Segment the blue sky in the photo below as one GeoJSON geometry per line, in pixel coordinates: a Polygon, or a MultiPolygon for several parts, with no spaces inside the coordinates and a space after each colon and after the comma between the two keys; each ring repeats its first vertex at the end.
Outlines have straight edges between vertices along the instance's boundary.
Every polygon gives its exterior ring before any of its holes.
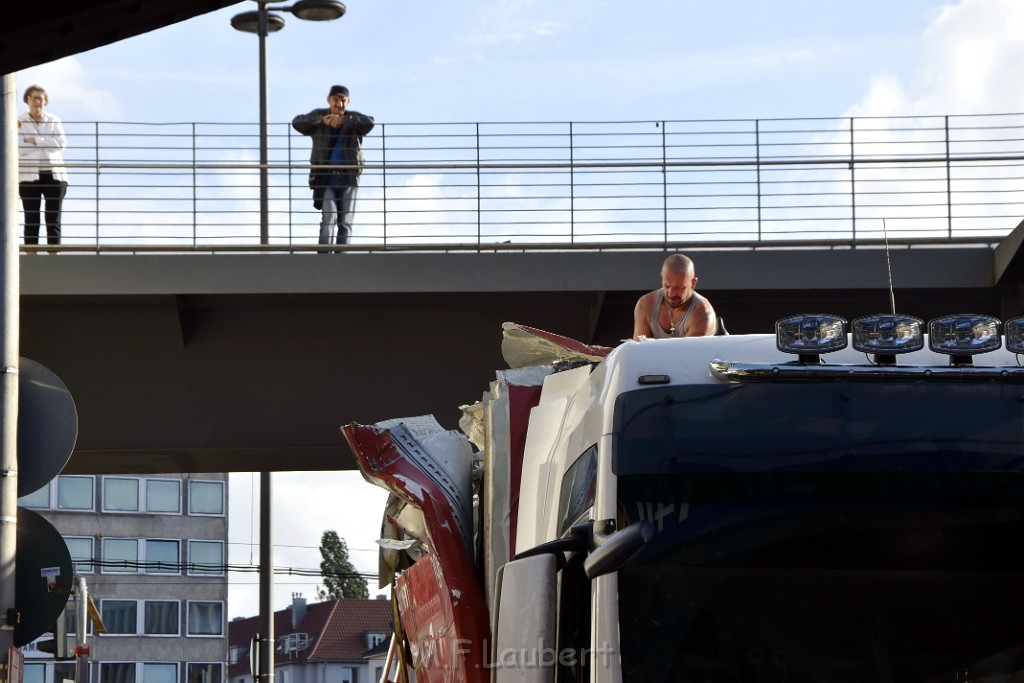
{"type": "MultiPolygon", "coordinates": [[[[1021,109],[1012,78],[1021,53],[1022,10],[1014,0],[963,0],[954,4],[927,0],[865,0],[855,3],[790,0],[786,2],[699,0],[639,0],[628,4],[599,0],[510,0],[415,2],[408,0],[351,0],[345,17],[329,23],[304,22],[287,14],[286,28],[268,38],[269,109],[271,121],[284,121],[323,103],[330,84],[341,83],[352,89],[352,107],[386,122],[455,121],[552,121],[839,116],[849,113],[988,113],[1021,109]],[[957,91],[985,85],[994,87],[962,100],[957,91]]],[[[243,4],[20,73],[19,87],[38,81],[50,91],[50,109],[67,120],[148,121],[255,121],[257,117],[257,38],[230,29],[230,16],[256,5],[243,4]]]]}
{"type": "MultiPolygon", "coordinates": [[[[287,27],[268,38],[269,118],[274,124],[323,104],[331,83],[345,84],[352,90],[352,108],[374,116],[379,123],[430,122],[576,121],[917,115],[1024,112],[1024,91],[1017,77],[1024,57],[1024,3],[1019,0],[862,0],[858,3],[815,0],[636,0],[628,3],[603,0],[348,0],[348,14],[336,22],[317,24],[287,16],[287,27]]],[[[256,6],[243,4],[17,74],[19,92],[34,82],[50,92],[49,110],[69,121],[173,122],[254,122],[258,120],[257,38],[231,29],[230,16],[256,6]]],[[[376,571],[374,541],[385,494],[363,483],[357,473],[275,475],[277,566],[317,567],[319,534],[331,527],[348,540],[359,569],[376,571]]],[[[232,476],[232,541],[243,544],[258,536],[250,494],[259,481],[245,474],[232,476]]],[[[233,579],[231,617],[256,614],[257,593],[252,574],[233,579]]],[[[275,606],[286,606],[294,590],[313,598],[316,582],[277,581],[275,606]]],[[[258,552],[234,544],[231,562],[246,562],[258,552]]],[[[490,378],[480,377],[481,391],[490,378]]]]}

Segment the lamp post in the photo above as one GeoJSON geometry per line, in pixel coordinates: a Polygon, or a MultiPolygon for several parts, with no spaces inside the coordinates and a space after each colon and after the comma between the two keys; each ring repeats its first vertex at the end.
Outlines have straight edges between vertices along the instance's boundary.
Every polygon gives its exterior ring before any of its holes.
{"type": "MultiPolygon", "coordinates": [[[[271,484],[270,472],[261,472],[260,501],[259,627],[258,656],[251,659],[255,662],[254,683],[274,683],[274,657],[275,649],[273,624],[274,620],[272,593],[273,575],[271,484]]],[[[268,5],[276,0],[257,0],[258,10],[235,15],[231,20],[232,27],[243,32],[256,33],[259,39],[260,175],[260,244],[269,244],[268,136],[266,53],[266,36],[284,27],[285,22],[282,16],[268,11],[268,5]]],[[[346,10],[345,4],[334,0],[299,0],[292,5],[274,8],[279,11],[289,11],[302,20],[327,21],[342,17],[346,10]]]]}
{"type": "MultiPolygon", "coordinates": [[[[268,10],[268,5],[279,0],[257,0],[258,10],[241,13],[231,18],[232,27],[240,31],[258,34],[259,42],[260,171],[260,244],[269,244],[268,153],[267,89],[266,60],[266,38],[269,33],[278,31],[284,27],[285,21],[283,17],[268,10]]],[[[336,0],[300,0],[292,5],[273,8],[277,11],[289,11],[298,18],[313,21],[328,21],[340,18],[345,14],[346,8],[344,4],[336,0]]]]}

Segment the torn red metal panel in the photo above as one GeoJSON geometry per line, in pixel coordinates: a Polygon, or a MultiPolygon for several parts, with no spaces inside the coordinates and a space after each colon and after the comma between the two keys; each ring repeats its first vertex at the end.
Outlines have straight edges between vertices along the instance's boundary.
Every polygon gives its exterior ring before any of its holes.
{"type": "Polygon", "coordinates": [[[502,355],[511,368],[519,368],[533,365],[550,364],[560,361],[576,360],[599,361],[613,351],[612,347],[586,344],[574,339],[517,323],[505,322],[503,326],[502,355]]]}
{"type": "Polygon", "coordinates": [[[351,424],[341,428],[365,476],[375,479],[422,511],[429,538],[429,552],[402,575],[398,584],[398,598],[402,623],[412,651],[417,680],[421,683],[483,683],[487,680],[486,651],[490,637],[487,607],[474,567],[449,500],[451,493],[437,477],[437,473],[427,473],[397,446],[390,430],[378,430],[370,426],[351,424]]]}
{"type": "Polygon", "coordinates": [[[454,631],[456,619],[452,602],[444,597],[449,594],[445,575],[435,553],[430,553],[399,576],[396,581],[396,597],[404,631],[408,639],[417,681],[425,683],[445,683],[474,680],[466,675],[466,665],[470,663],[463,660],[461,650],[466,646],[454,631]]]}

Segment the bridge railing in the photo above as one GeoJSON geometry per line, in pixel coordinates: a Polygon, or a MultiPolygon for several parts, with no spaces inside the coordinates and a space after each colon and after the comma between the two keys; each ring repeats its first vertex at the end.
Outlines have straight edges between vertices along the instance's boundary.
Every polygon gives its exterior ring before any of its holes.
{"type": "MultiPolygon", "coordinates": [[[[617,245],[742,244],[889,239],[941,241],[1000,238],[1024,218],[1024,113],[968,116],[599,122],[431,123],[379,123],[364,142],[366,164],[357,200],[353,244],[365,248],[613,247],[617,245]]],[[[68,143],[65,156],[71,180],[63,212],[63,244],[76,249],[217,249],[260,245],[258,125],[246,123],[142,123],[65,121],[68,143]]],[[[309,139],[294,132],[288,123],[271,123],[269,139],[269,239],[274,249],[314,248],[320,223],[307,186],[309,139]]]]}

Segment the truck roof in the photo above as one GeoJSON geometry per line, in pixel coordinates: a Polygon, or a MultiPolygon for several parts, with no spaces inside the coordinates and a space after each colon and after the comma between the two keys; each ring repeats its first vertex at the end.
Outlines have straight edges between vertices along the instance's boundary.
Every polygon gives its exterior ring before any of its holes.
{"type": "MultiPolygon", "coordinates": [[[[666,384],[711,384],[726,381],[716,377],[710,370],[710,364],[715,360],[747,364],[754,363],[794,363],[798,356],[777,350],[775,334],[752,334],[662,339],[645,339],[638,342],[628,341],[615,348],[605,360],[605,371],[620,385],[618,389],[622,391],[645,386],[641,378],[666,374],[670,380],[666,384]]],[[[950,356],[928,350],[926,339],[925,349],[897,356],[897,367],[910,367],[945,368],[950,366],[950,356]]],[[[842,350],[820,356],[821,364],[828,366],[871,366],[874,361],[871,356],[849,346],[842,350]]],[[[1020,367],[1018,356],[1004,349],[973,356],[973,365],[978,368],[1020,367]]]]}

